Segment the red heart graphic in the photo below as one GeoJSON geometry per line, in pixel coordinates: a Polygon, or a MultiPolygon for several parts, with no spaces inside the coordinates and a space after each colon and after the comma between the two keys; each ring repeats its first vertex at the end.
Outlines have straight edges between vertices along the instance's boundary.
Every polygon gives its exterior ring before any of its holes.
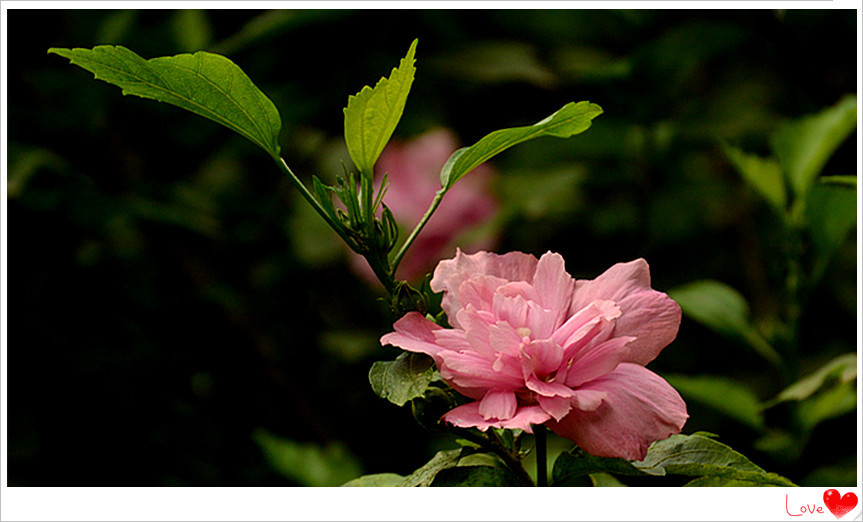
{"type": "Polygon", "coordinates": [[[824,492],[823,499],[825,504],[832,514],[838,519],[842,517],[854,508],[858,502],[858,497],[853,492],[849,492],[840,497],[840,493],[835,489],[829,489],[824,492]]]}

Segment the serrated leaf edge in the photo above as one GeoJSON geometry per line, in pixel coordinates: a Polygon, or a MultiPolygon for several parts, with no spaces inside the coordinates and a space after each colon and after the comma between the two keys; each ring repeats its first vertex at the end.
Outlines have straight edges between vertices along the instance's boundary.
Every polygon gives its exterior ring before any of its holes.
{"type": "MultiPolygon", "coordinates": [[[[196,57],[200,55],[210,55],[225,60],[245,75],[241,68],[232,61],[224,56],[203,51],[146,59],[125,47],[118,45],[99,45],[91,49],[83,48],[49,48],[48,53],[53,53],[68,59],[71,64],[78,65],[85,63],[95,64],[108,68],[135,79],[140,82],[197,107],[208,116],[206,117],[240,134],[262,148],[275,157],[280,154],[280,147],[277,142],[278,136],[268,118],[267,124],[275,141],[269,144],[263,139],[264,135],[263,130],[259,124],[237,100],[209,78],[195,70],[166,61],[165,59],[186,56],[196,57]],[[133,59],[138,60],[143,64],[148,64],[155,60],[161,60],[161,64],[192,72],[215,88],[234,104],[262,135],[254,136],[210,109],[179,93],[149,81],[132,72],[114,67],[94,60],[88,60],[73,54],[77,51],[87,51],[93,53],[107,49],[112,49],[130,54],[133,59]]],[[[85,69],[92,73],[94,78],[109,84],[120,87],[122,95],[131,95],[177,106],[169,102],[130,92],[127,88],[121,87],[103,77],[98,73],[85,69]]],[[[153,74],[161,78],[159,73],[150,69],[153,74]]],[[[260,92],[259,88],[249,79],[250,83],[260,92]]],[[[255,95],[255,102],[260,105],[260,101],[255,95]]]]}
{"type": "Polygon", "coordinates": [[[377,149],[381,140],[390,138],[378,133],[378,140],[371,149],[367,145],[366,140],[365,125],[368,99],[376,92],[380,92],[387,100],[387,107],[389,111],[384,128],[388,128],[395,119],[394,129],[403,112],[403,108],[395,112],[389,104],[390,95],[387,91],[392,79],[405,67],[408,76],[407,81],[399,83],[404,87],[397,92],[396,101],[406,98],[414,79],[415,71],[415,52],[418,41],[416,38],[412,43],[406,56],[400,60],[399,66],[392,69],[389,77],[381,77],[376,83],[374,87],[364,86],[357,94],[349,96],[347,105],[344,110],[345,115],[352,110],[359,110],[360,114],[358,118],[360,129],[359,145],[361,158],[357,158],[363,165],[356,165],[361,172],[372,169],[377,158],[371,159],[371,165],[364,165],[368,159],[368,151],[377,149]],[[356,106],[363,101],[364,105],[360,110],[356,106]]]}

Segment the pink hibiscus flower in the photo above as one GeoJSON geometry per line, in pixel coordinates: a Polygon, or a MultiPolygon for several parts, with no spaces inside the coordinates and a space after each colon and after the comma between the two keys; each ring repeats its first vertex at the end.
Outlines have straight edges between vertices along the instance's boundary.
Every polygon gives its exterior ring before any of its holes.
{"type": "Polygon", "coordinates": [[[444,414],[443,420],[459,427],[475,427],[485,432],[489,427],[518,428],[532,433],[531,425],[545,424],[557,434],[570,439],[592,455],[642,460],[651,442],[679,433],[688,417],[684,401],[664,379],[643,367],[676,337],[681,317],[680,307],[664,293],[651,289],[648,263],[642,259],[615,265],[594,280],[574,280],[565,270],[563,257],[550,252],[539,258],[518,251],[502,255],[484,252],[468,255],[458,251],[454,259],[439,262],[431,282],[432,290],[444,292],[442,305],[453,328],[445,329],[413,311],[395,322],[395,331],[383,336],[380,342],[433,356],[442,378],[455,389],[473,400],[444,414]]]}
{"type": "MultiPolygon", "coordinates": [[[[384,172],[388,173],[389,187],[383,201],[390,209],[405,234],[419,222],[440,188],[440,172],[449,157],[459,147],[451,131],[439,129],[426,133],[407,143],[393,141],[385,148],[378,161],[375,169],[378,174],[376,189],[384,172]]],[[[399,278],[414,281],[433,269],[438,260],[453,255],[456,249],[456,240],[465,232],[489,222],[499,210],[488,186],[493,170],[483,163],[451,188],[430,220],[412,245],[398,269],[399,278]]],[[[353,255],[354,269],[371,281],[376,281],[374,274],[360,255],[353,255]]],[[[492,248],[496,240],[492,235],[485,234],[467,246],[473,249],[492,248]]]]}

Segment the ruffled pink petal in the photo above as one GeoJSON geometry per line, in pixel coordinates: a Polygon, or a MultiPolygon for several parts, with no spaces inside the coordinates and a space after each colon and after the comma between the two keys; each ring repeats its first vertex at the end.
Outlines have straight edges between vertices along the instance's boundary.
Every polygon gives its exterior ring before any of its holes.
{"type": "Polygon", "coordinates": [[[633,341],[634,337],[617,337],[598,344],[594,347],[587,348],[578,353],[573,359],[572,366],[569,368],[565,382],[568,386],[575,387],[598,378],[612,371],[629,356],[630,351],[627,345],[633,341]]]}
{"type": "Polygon", "coordinates": [[[462,282],[457,291],[457,297],[461,307],[473,306],[476,310],[485,311],[492,311],[492,303],[497,289],[508,282],[504,279],[488,275],[477,275],[462,282]]]}
{"type": "Polygon", "coordinates": [[[519,357],[519,352],[522,342],[522,338],[515,329],[509,323],[501,322],[500,323],[489,326],[489,343],[495,357],[497,357],[497,353],[501,353],[515,357],[519,357]]]}
{"type": "Polygon", "coordinates": [[[608,340],[613,337],[616,329],[615,324],[616,319],[609,321],[604,317],[600,316],[586,324],[572,335],[564,344],[564,360],[569,361],[577,357],[583,352],[588,351],[593,347],[608,340]]]}
{"type": "Polygon", "coordinates": [[[528,302],[527,325],[531,332],[531,337],[535,339],[549,339],[559,323],[557,311],[547,309],[535,302],[528,302]]]}
{"type": "Polygon", "coordinates": [[[536,269],[537,260],[534,256],[518,252],[512,252],[502,255],[482,251],[474,254],[464,254],[461,250],[457,250],[455,258],[441,261],[436,268],[430,286],[436,292],[446,291],[441,304],[453,327],[458,327],[456,316],[457,312],[462,306],[457,295],[457,291],[463,282],[477,275],[491,275],[509,281],[531,281],[536,269]]]}
{"type": "Polygon", "coordinates": [[[391,344],[412,352],[425,353],[434,357],[445,348],[436,343],[435,332],[443,329],[417,312],[410,312],[398,320],[394,325],[395,332],[384,335],[381,339],[381,345],[391,344]]]}
{"type": "Polygon", "coordinates": [[[471,321],[475,320],[479,320],[486,323],[488,325],[496,323],[497,321],[496,317],[491,312],[487,311],[478,310],[474,307],[469,305],[459,310],[456,315],[458,323],[462,326],[456,328],[461,328],[467,330],[471,321]]]}
{"type": "Polygon", "coordinates": [[[512,297],[519,296],[529,301],[539,301],[540,297],[536,289],[531,284],[526,281],[512,281],[498,288],[496,292],[506,297],[512,297]]]}
{"type": "Polygon", "coordinates": [[[454,351],[473,350],[472,346],[467,339],[465,331],[456,329],[439,329],[433,331],[436,344],[444,349],[454,351]]]}
{"type": "Polygon", "coordinates": [[[558,434],[573,441],[590,454],[605,457],[617,457],[638,461],[645,457],[648,447],[653,441],[665,439],[680,432],[688,416],[685,404],[680,396],[665,380],[640,365],[629,363],[622,363],[612,372],[583,386],[579,390],[592,390],[607,393],[601,405],[593,411],[574,409],[560,422],[550,422],[549,427],[558,434]]]}
{"type": "Polygon", "coordinates": [[[493,297],[493,306],[492,310],[494,315],[499,321],[503,321],[511,325],[515,328],[527,327],[528,321],[528,315],[530,306],[535,304],[520,296],[508,297],[498,293],[493,297]]]}
{"type": "Polygon", "coordinates": [[[470,345],[468,349],[476,352],[487,358],[491,358],[495,356],[496,351],[490,341],[490,324],[483,320],[475,310],[470,308],[459,311],[460,322],[464,325],[464,330],[455,330],[464,332],[465,341],[470,345]]]}
{"type": "Polygon", "coordinates": [[[639,259],[626,263],[618,263],[593,280],[578,280],[570,311],[574,313],[598,299],[614,301],[620,308],[622,313],[616,322],[616,335],[637,337],[635,341],[629,346],[631,353],[628,361],[644,365],[654,359],[662,349],[672,341],[677,333],[680,322],[681,314],[679,306],[665,294],[651,289],[649,267],[645,259],[639,259]]]}
{"type": "Polygon", "coordinates": [[[572,398],[555,396],[554,397],[538,396],[537,399],[540,406],[546,412],[555,420],[558,421],[565,417],[572,408],[572,398]]]}
{"type": "Polygon", "coordinates": [[[441,418],[445,421],[456,426],[466,428],[475,427],[482,431],[486,431],[488,428],[496,425],[495,420],[488,420],[479,413],[479,401],[474,401],[457,407],[444,414],[441,418]]]}
{"type": "Polygon", "coordinates": [[[576,312],[570,317],[555,331],[551,337],[552,340],[565,347],[580,339],[584,338],[587,332],[602,322],[609,323],[618,318],[621,314],[621,310],[614,302],[605,300],[596,300],[576,312]]]}
{"type": "Polygon", "coordinates": [[[575,292],[570,309],[574,313],[596,300],[608,300],[617,302],[630,294],[650,289],[650,280],[649,267],[646,261],[640,258],[630,262],[615,264],[594,280],[576,280],[575,292]]]}
{"type": "Polygon", "coordinates": [[[493,390],[486,393],[479,405],[478,412],[487,420],[493,419],[506,420],[514,416],[516,412],[517,402],[516,396],[513,391],[503,390],[493,390]]]}
{"type": "Polygon", "coordinates": [[[583,411],[591,411],[596,410],[607,396],[607,392],[603,391],[587,389],[579,389],[575,391],[571,400],[573,407],[583,411]]]}
{"type": "Polygon", "coordinates": [[[540,303],[543,308],[554,312],[554,323],[552,329],[556,328],[563,323],[568,311],[574,290],[575,282],[571,276],[566,272],[564,259],[560,254],[548,252],[539,259],[533,281],[533,285],[540,297],[540,303]]]}
{"type": "Polygon", "coordinates": [[[526,387],[530,390],[541,396],[551,397],[555,396],[566,397],[570,397],[574,395],[575,391],[564,384],[555,382],[547,382],[540,380],[533,376],[531,376],[526,381],[526,387]]]}
{"type": "Polygon", "coordinates": [[[520,429],[529,433],[533,433],[532,429],[532,425],[539,425],[544,423],[551,419],[550,415],[537,405],[532,405],[519,408],[516,415],[506,421],[501,422],[498,427],[510,429],[520,429]]]}
{"type": "Polygon", "coordinates": [[[529,364],[525,365],[529,372],[524,376],[535,375],[538,377],[543,378],[560,368],[563,356],[563,350],[560,346],[553,342],[548,340],[541,340],[539,341],[531,341],[523,346],[524,354],[529,364]]]}
{"type": "Polygon", "coordinates": [[[657,291],[646,291],[630,295],[618,302],[623,314],[615,322],[615,335],[622,336],[632,336],[636,338],[629,346],[630,354],[627,361],[645,365],[654,359],[677,335],[681,319],[681,310],[678,304],[667,295],[657,291]]]}
{"type": "Polygon", "coordinates": [[[538,425],[546,422],[552,417],[538,405],[524,406],[518,408],[514,416],[506,420],[486,420],[479,412],[479,400],[457,407],[443,415],[442,420],[459,427],[475,427],[484,432],[491,427],[514,429],[521,429],[532,434],[532,425],[538,425]]]}
{"type": "MultiPolygon", "coordinates": [[[[484,357],[476,352],[463,352],[441,351],[438,355],[438,368],[442,377],[458,390],[465,389],[480,390],[484,392],[490,390],[516,390],[524,387],[524,380],[521,369],[512,359],[503,357],[498,368],[493,367],[494,361],[484,357]]],[[[468,396],[474,397],[474,393],[468,396]]]]}
{"type": "Polygon", "coordinates": [[[546,309],[536,302],[528,300],[520,295],[508,297],[499,292],[494,295],[492,311],[495,317],[512,325],[516,328],[527,327],[529,331],[528,335],[535,339],[546,339],[550,337],[556,326],[556,312],[546,309]]]}

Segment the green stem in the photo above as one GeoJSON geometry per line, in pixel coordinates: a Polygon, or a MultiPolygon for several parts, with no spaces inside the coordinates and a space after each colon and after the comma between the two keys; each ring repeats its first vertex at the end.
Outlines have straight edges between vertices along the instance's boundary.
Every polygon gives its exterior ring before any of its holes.
{"type": "Polygon", "coordinates": [[[376,276],[386,289],[388,295],[392,296],[396,288],[396,281],[392,276],[392,272],[386,268],[386,259],[380,259],[378,255],[370,254],[364,256],[376,276]]]}
{"type": "Polygon", "coordinates": [[[520,460],[507,449],[494,432],[493,429],[489,429],[484,436],[475,433],[467,429],[459,428],[450,426],[449,429],[458,436],[475,443],[499,456],[516,477],[523,486],[534,487],[535,485],[533,481],[522,465],[520,460]]]}
{"type": "MultiPolygon", "coordinates": [[[[292,171],[282,157],[274,157],[276,163],[280,170],[288,176],[288,178],[301,194],[336,233],[349,245],[351,244],[341,224],[334,221],[315,197],[292,171]]],[[[389,294],[392,294],[395,289],[395,282],[392,276],[394,269],[390,270],[386,265],[386,260],[381,260],[376,256],[363,254],[368,261],[373,271],[377,277],[384,286],[389,294]]],[[[371,188],[371,183],[368,183],[365,191],[367,195],[371,188]]],[[[369,202],[364,210],[371,210],[371,203],[369,202]]]]}
{"type": "Polygon", "coordinates": [[[371,174],[367,175],[364,173],[360,173],[361,179],[362,201],[364,217],[370,233],[373,229],[374,216],[373,199],[373,184],[371,174]]]}
{"type": "Polygon", "coordinates": [[[283,158],[279,157],[273,157],[277,165],[282,172],[286,174],[291,182],[318,213],[343,240],[348,241],[346,236],[342,230],[340,224],[336,223],[327,213],[311,192],[305,186],[287,165],[283,158]]]}
{"type": "Polygon", "coordinates": [[[437,192],[435,197],[427,211],[411,233],[406,239],[393,259],[391,266],[391,272],[394,276],[396,270],[407,250],[431,217],[432,215],[439,205],[446,191],[442,189],[437,192]]]}
{"type": "Polygon", "coordinates": [[[537,480],[537,486],[542,487],[548,487],[547,457],[547,445],[546,430],[544,425],[534,425],[533,428],[536,446],[537,480]]]}

